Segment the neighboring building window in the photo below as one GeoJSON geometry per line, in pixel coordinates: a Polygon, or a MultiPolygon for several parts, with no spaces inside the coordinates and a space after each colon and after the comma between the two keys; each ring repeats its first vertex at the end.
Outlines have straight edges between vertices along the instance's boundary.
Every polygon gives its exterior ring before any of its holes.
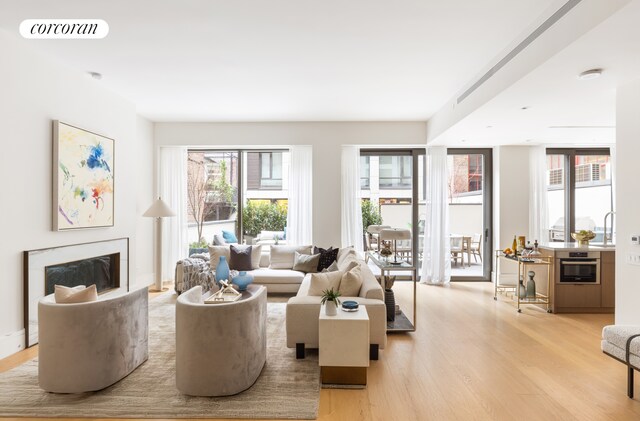
{"type": "Polygon", "coordinates": [[[412,185],[412,156],[395,156],[381,155],[379,158],[379,185],[380,189],[411,189],[412,185]]]}
{"type": "Polygon", "coordinates": [[[361,189],[366,190],[370,189],[370,156],[360,156],[360,185],[361,189]]]}
{"type": "Polygon", "coordinates": [[[247,152],[248,169],[247,178],[248,176],[247,185],[248,189],[257,190],[263,189],[268,190],[277,190],[282,189],[283,153],[279,152],[266,151],[264,152],[247,152]]]}
{"type": "Polygon", "coordinates": [[[468,155],[468,192],[482,191],[482,162],[483,156],[478,154],[468,155]]]}

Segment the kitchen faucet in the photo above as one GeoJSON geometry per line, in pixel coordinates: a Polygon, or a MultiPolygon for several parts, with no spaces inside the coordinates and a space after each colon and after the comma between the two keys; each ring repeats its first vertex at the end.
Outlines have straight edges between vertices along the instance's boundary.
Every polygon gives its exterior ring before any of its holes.
{"type": "Polygon", "coordinates": [[[604,219],[604,226],[603,243],[605,246],[608,242],[607,225],[607,218],[610,214],[611,216],[611,237],[610,239],[612,243],[613,241],[613,225],[615,212],[613,211],[609,211],[611,212],[606,213],[604,219]]]}

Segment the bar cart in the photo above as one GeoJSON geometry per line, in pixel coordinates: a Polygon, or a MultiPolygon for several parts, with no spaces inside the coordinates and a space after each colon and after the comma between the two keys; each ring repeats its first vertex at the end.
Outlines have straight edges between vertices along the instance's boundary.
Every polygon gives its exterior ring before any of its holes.
{"type": "Polygon", "coordinates": [[[496,250],[495,255],[495,266],[496,270],[494,294],[494,300],[497,300],[498,292],[513,293],[513,299],[517,304],[517,312],[522,312],[521,305],[545,305],[548,313],[552,313],[550,297],[550,292],[552,287],[551,270],[553,263],[553,258],[545,256],[521,256],[507,255],[501,250],[496,250]],[[525,278],[527,272],[527,268],[532,266],[537,267],[546,267],[547,277],[547,293],[543,294],[536,291],[536,298],[520,298],[519,289],[525,286],[518,281],[525,278]],[[500,269],[500,262],[503,258],[517,263],[517,273],[509,274],[501,274],[500,269]]]}

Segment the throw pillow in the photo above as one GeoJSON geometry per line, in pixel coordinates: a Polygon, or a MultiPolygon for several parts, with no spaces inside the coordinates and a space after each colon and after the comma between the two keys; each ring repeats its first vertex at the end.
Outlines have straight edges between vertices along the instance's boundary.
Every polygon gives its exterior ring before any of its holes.
{"type": "Polygon", "coordinates": [[[91,302],[98,300],[96,285],[94,284],[87,287],[82,286],[74,287],[69,287],[58,285],[53,286],[55,290],[54,295],[56,303],[63,304],[67,304],[91,302]]]}
{"type": "Polygon", "coordinates": [[[229,265],[230,269],[240,271],[248,271],[252,270],[252,246],[238,246],[231,244],[230,247],[230,258],[229,265]]]}
{"type": "Polygon", "coordinates": [[[316,273],[311,274],[308,295],[311,296],[322,296],[324,291],[329,289],[333,289],[334,291],[338,291],[342,277],[345,272],[339,271],[334,272],[316,273]]]}
{"type": "Polygon", "coordinates": [[[228,243],[238,243],[238,240],[235,233],[231,231],[223,230],[222,229],[222,234],[224,241],[226,241],[228,243]]]}
{"type": "Polygon", "coordinates": [[[213,245],[226,245],[227,243],[222,235],[218,234],[214,234],[213,241],[213,245]]]}
{"type": "Polygon", "coordinates": [[[321,254],[308,255],[302,254],[296,251],[295,253],[293,270],[300,271],[307,273],[313,273],[317,272],[318,264],[321,254]]]}
{"type": "Polygon", "coordinates": [[[322,272],[334,272],[338,270],[339,270],[337,263],[338,262],[333,262],[329,267],[322,270],[322,272]]]}
{"type": "Polygon", "coordinates": [[[358,264],[357,266],[343,274],[340,283],[339,287],[339,291],[343,297],[358,297],[360,292],[361,287],[363,282],[361,269],[358,264]]]}
{"type": "Polygon", "coordinates": [[[302,254],[310,255],[312,247],[310,246],[296,246],[274,245],[270,245],[270,268],[275,269],[292,269],[294,264],[295,256],[295,252],[302,254]]]}
{"type": "Polygon", "coordinates": [[[228,262],[230,261],[230,245],[224,246],[209,246],[210,262],[211,271],[215,272],[221,256],[225,256],[228,262]]]}
{"type": "Polygon", "coordinates": [[[357,256],[355,249],[352,247],[344,247],[339,250],[337,258],[338,264],[340,265],[343,260],[348,256],[351,255],[355,255],[357,256]]]}
{"type": "Polygon", "coordinates": [[[252,245],[251,258],[251,263],[252,269],[259,269],[260,267],[260,263],[262,256],[262,245],[252,245]]]}
{"type": "Polygon", "coordinates": [[[325,249],[317,247],[314,247],[314,254],[320,254],[320,257],[318,265],[317,271],[320,272],[324,269],[329,267],[332,263],[336,261],[339,252],[339,248],[335,248],[331,247],[329,249],[325,249]]]}

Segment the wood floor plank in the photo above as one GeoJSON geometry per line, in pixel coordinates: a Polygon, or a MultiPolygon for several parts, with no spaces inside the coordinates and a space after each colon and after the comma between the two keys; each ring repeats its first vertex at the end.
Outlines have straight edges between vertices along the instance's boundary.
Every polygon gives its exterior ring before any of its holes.
{"type": "MultiPolygon", "coordinates": [[[[380,360],[370,362],[367,388],[363,390],[322,389],[320,395],[319,421],[381,420],[575,420],[640,420],[640,399],[627,399],[626,394],[626,367],[603,355],[599,349],[602,326],[613,323],[613,315],[599,314],[549,314],[538,308],[525,306],[522,313],[517,313],[514,302],[502,296],[493,301],[493,285],[486,283],[455,283],[445,287],[418,285],[418,329],[415,333],[389,335],[387,349],[380,351],[380,360]]],[[[37,356],[37,346],[0,361],[0,372],[13,368],[37,356]]],[[[410,282],[395,282],[396,301],[405,309],[411,308],[412,291],[410,282]]]]}

